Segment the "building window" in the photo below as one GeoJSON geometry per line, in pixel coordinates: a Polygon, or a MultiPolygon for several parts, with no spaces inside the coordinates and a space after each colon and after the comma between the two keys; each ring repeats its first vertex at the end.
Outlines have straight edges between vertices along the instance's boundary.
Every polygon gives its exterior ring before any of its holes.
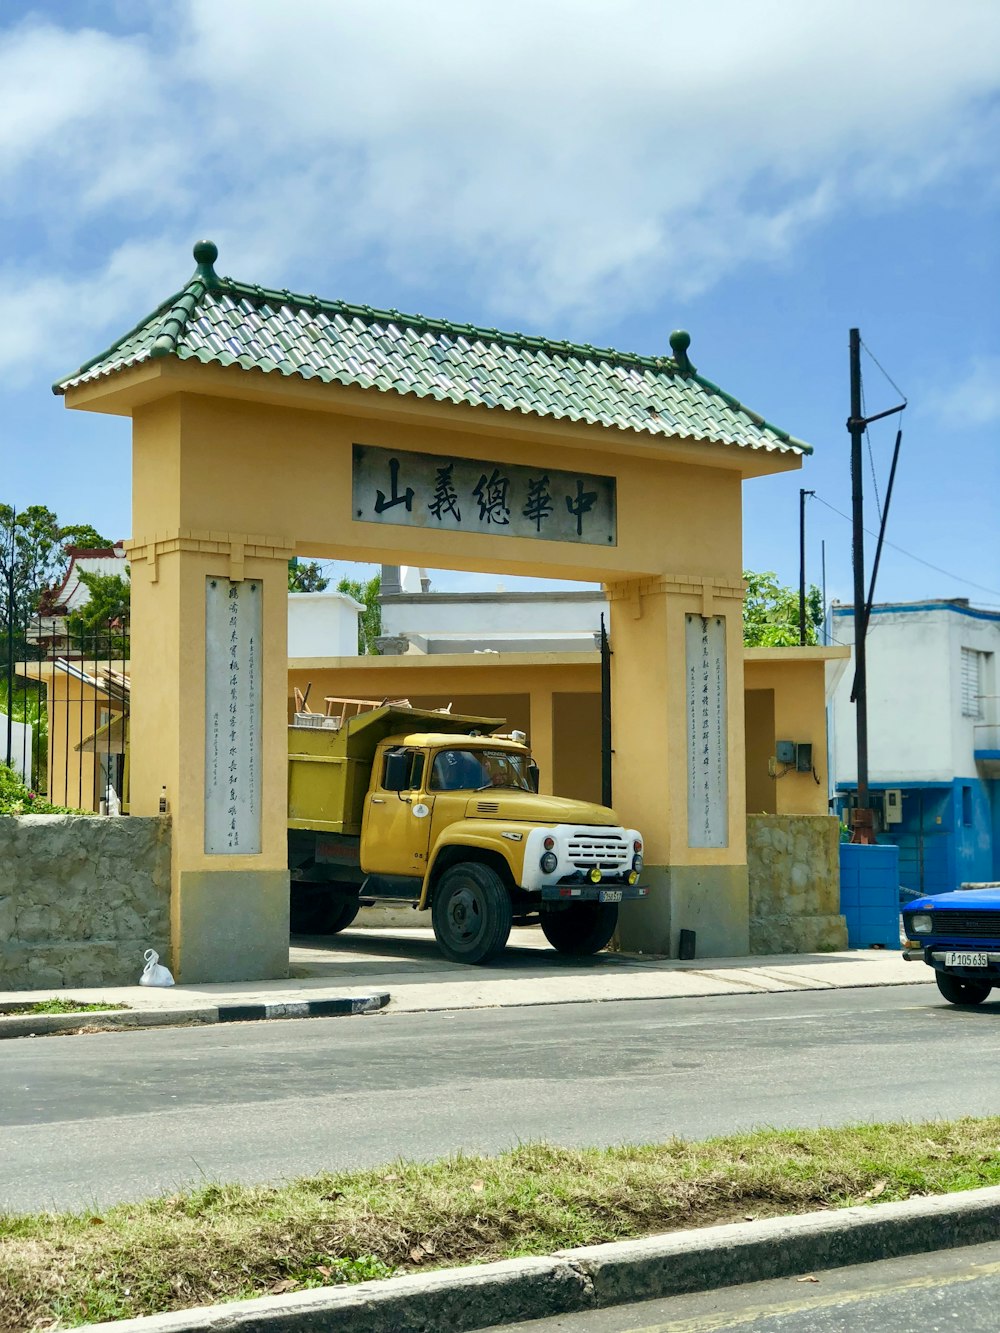
{"type": "Polygon", "coordinates": [[[986,693],[985,682],[986,653],[971,648],[961,648],[961,703],[963,716],[979,720],[983,717],[983,697],[986,693]]]}
{"type": "Polygon", "coordinates": [[[963,785],[961,790],[962,808],[962,824],[966,827],[971,827],[973,822],[972,809],[972,788],[968,785],[963,785]]]}

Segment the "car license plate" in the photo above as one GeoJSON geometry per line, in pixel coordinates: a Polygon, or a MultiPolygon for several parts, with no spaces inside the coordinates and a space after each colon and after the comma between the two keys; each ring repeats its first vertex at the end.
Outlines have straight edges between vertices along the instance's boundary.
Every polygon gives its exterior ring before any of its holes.
{"type": "Polygon", "coordinates": [[[978,952],[955,952],[947,951],[945,955],[945,966],[980,967],[984,968],[988,966],[988,954],[978,952]]]}
{"type": "Polygon", "coordinates": [[[623,894],[621,890],[602,890],[599,894],[599,901],[606,903],[617,903],[621,902],[623,898],[623,894]]]}

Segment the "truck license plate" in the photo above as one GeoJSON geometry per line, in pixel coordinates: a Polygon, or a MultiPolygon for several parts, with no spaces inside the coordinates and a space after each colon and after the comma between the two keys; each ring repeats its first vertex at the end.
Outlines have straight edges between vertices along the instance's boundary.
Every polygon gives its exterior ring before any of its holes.
{"type": "Polygon", "coordinates": [[[602,890],[599,894],[599,901],[606,903],[617,903],[621,902],[623,898],[623,894],[621,890],[602,890]]]}
{"type": "Polygon", "coordinates": [[[945,966],[980,967],[984,968],[988,966],[988,957],[986,953],[974,952],[955,952],[947,951],[945,955],[945,966]]]}

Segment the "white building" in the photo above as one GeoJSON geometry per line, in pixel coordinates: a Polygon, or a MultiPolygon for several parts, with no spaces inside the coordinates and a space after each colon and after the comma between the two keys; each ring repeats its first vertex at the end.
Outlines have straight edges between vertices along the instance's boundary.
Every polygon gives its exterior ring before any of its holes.
{"type": "Polygon", "coordinates": [[[425,570],[383,565],[381,586],[382,634],[379,645],[382,654],[501,653],[592,651],[597,647],[602,615],[609,627],[609,608],[601,590],[524,592],[479,592],[433,593],[425,570]]]}
{"type": "Polygon", "coordinates": [[[310,659],[354,656],[358,654],[358,618],[363,609],[362,605],[348,595],[337,591],[329,591],[288,594],[288,659],[310,659]]]}
{"type": "MultiPolygon", "coordinates": [[[[875,809],[882,808],[884,827],[878,839],[900,845],[900,876],[903,886],[926,892],[943,892],[962,883],[1000,879],[1000,750],[997,661],[1000,650],[1000,613],[974,608],[964,598],[874,605],[866,642],[867,654],[869,779],[875,809]]],[[[833,695],[831,726],[831,769],[842,806],[857,787],[856,710],[850,700],[854,676],[853,659],[833,695]]],[[[833,641],[854,645],[854,607],[834,603],[831,615],[833,641]]]]}
{"type": "Polygon", "coordinates": [[[66,629],[66,619],[72,613],[80,610],[89,601],[90,593],[80,577],[81,573],[106,576],[117,575],[125,578],[128,574],[128,564],[123,543],[119,541],[113,547],[92,549],[69,546],[65,548],[69,561],[62,583],[42,594],[37,616],[28,627],[28,640],[43,647],[49,657],[73,651],[66,629]]]}

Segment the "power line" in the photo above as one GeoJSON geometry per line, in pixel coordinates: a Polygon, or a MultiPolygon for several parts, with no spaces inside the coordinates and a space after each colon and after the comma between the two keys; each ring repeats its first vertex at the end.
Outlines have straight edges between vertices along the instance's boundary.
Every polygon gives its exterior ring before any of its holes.
{"type": "Polygon", "coordinates": [[[908,402],[907,396],[891,378],[868,347],[863,340],[859,338],[860,345],[882,374],[889,383],[896,391],[905,404],[908,402]]]}
{"type": "MultiPolygon", "coordinates": [[[[945,576],[972,587],[1000,596],[1000,589],[979,584],[933,564],[895,544],[884,538],[884,544],[907,557],[945,576]]],[[[820,494],[814,493],[815,498],[835,513],[849,522],[853,522],[850,517],[824,499],[820,494]]],[[[877,537],[877,533],[865,528],[867,535],[877,537]]]]}

